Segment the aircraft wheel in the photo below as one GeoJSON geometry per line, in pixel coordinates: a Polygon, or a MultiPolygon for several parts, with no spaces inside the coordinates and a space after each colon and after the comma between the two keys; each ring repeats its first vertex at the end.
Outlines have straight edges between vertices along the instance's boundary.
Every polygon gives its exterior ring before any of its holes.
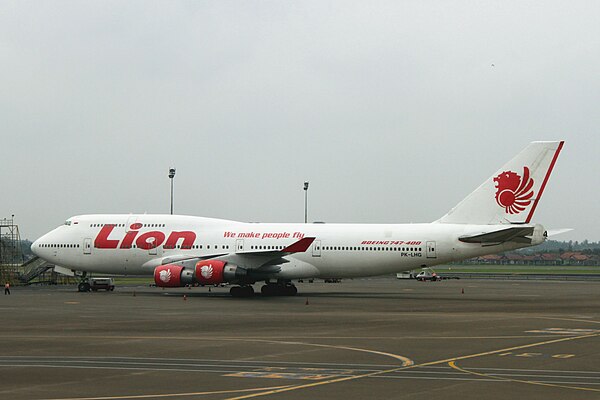
{"type": "Polygon", "coordinates": [[[291,286],[286,286],[284,292],[286,296],[295,296],[297,293],[297,288],[293,285],[289,285],[291,286]]]}
{"type": "Polygon", "coordinates": [[[276,294],[276,285],[270,284],[266,284],[261,287],[261,291],[262,295],[267,296],[272,296],[276,294]]]}
{"type": "Polygon", "coordinates": [[[87,283],[83,282],[78,285],[78,291],[81,292],[89,292],[91,288],[92,287],[87,283]]]}
{"type": "Polygon", "coordinates": [[[254,294],[254,290],[252,286],[248,285],[249,286],[235,286],[230,289],[230,294],[234,297],[249,297],[253,295],[254,294]]]}
{"type": "Polygon", "coordinates": [[[266,284],[261,287],[261,293],[265,296],[295,296],[297,293],[297,288],[293,285],[274,284],[266,284]]]}

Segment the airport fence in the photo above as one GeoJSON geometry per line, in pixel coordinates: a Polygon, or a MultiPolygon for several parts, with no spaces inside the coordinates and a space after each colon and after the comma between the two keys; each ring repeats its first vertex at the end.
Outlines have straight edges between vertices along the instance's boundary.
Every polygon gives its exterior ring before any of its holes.
{"type": "Polygon", "coordinates": [[[442,276],[447,278],[470,279],[510,280],[542,280],[546,281],[550,280],[559,281],[600,281],[600,274],[513,274],[491,273],[454,273],[450,274],[442,274],[442,276]]]}

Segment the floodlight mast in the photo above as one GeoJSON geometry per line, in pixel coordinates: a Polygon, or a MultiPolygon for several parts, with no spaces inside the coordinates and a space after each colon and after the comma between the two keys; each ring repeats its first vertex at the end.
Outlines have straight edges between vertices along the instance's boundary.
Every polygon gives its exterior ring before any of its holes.
{"type": "Polygon", "coordinates": [[[170,200],[170,214],[173,215],[173,191],[174,179],[176,171],[176,169],[172,167],[172,168],[169,169],[169,173],[168,175],[170,179],[171,183],[170,200]]]}
{"type": "Polygon", "coordinates": [[[309,185],[309,181],[305,181],[304,184],[305,199],[304,204],[304,222],[307,223],[307,196],[309,185]]]}

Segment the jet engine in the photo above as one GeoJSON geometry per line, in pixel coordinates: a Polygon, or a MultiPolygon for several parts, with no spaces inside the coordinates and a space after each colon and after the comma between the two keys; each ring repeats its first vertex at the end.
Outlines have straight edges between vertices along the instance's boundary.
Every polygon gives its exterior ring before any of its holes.
{"type": "Polygon", "coordinates": [[[157,267],[154,271],[154,279],[157,286],[162,287],[179,287],[194,283],[194,277],[193,270],[188,269],[179,265],[169,264],[157,267]]]}
{"type": "Polygon", "coordinates": [[[247,270],[243,268],[223,261],[207,259],[198,261],[194,264],[189,265],[189,260],[183,261],[186,265],[168,264],[157,267],[154,271],[154,279],[157,286],[162,287],[179,287],[196,284],[205,285],[215,285],[226,282],[230,283],[243,281],[247,274],[247,270]]]}
{"type": "Polygon", "coordinates": [[[224,282],[224,271],[226,263],[222,261],[214,260],[202,260],[197,262],[195,266],[195,277],[197,282],[203,285],[206,284],[219,284],[224,282]]]}

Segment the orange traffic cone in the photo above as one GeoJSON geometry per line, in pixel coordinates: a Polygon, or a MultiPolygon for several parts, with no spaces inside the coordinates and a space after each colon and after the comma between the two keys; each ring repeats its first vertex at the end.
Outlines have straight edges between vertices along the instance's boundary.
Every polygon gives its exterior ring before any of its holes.
{"type": "Polygon", "coordinates": [[[305,305],[309,305],[309,301],[307,297],[306,300],[305,305]]]}
{"type": "Polygon", "coordinates": [[[464,294],[464,288],[461,289],[461,294],[464,294]]]}

